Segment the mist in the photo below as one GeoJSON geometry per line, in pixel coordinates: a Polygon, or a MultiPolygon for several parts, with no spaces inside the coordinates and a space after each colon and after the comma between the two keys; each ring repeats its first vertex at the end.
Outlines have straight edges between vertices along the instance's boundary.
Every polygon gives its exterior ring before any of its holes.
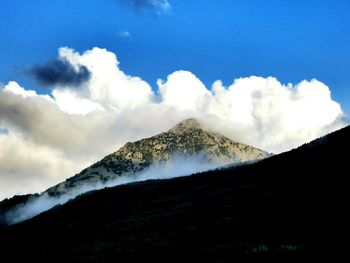
{"type": "Polygon", "coordinates": [[[90,191],[131,183],[144,181],[148,180],[167,179],[184,176],[188,176],[194,174],[211,170],[227,165],[227,163],[209,162],[207,158],[203,155],[199,154],[194,156],[186,156],[176,155],[170,160],[166,162],[154,164],[137,173],[130,175],[123,175],[115,179],[110,180],[105,183],[97,183],[93,184],[88,182],[80,186],[75,188],[64,194],[57,196],[50,196],[47,192],[43,192],[40,196],[33,196],[23,204],[19,204],[9,211],[5,213],[4,218],[5,222],[10,225],[22,222],[29,219],[58,205],[64,204],[80,195],[90,191]]]}

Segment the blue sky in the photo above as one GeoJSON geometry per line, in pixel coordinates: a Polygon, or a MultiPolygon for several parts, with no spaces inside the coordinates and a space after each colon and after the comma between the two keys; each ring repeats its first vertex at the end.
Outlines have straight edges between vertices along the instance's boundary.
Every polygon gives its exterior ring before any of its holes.
{"type": "Polygon", "coordinates": [[[73,1],[19,0],[8,1],[0,0],[0,82],[6,83],[10,80],[15,80],[25,87],[34,88],[41,92],[46,92],[33,80],[22,72],[36,64],[42,63],[57,56],[57,49],[62,46],[68,46],[82,52],[95,46],[106,48],[116,53],[121,63],[120,67],[128,74],[140,76],[154,86],[157,79],[164,78],[173,71],[183,69],[193,72],[209,87],[213,81],[220,79],[228,86],[235,78],[254,75],[263,76],[274,76],[284,83],[296,83],[304,79],[316,78],[330,86],[334,98],[341,103],[346,113],[350,113],[350,93],[347,89],[350,85],[350,2],[346,0],[310,0],[306,1],[284,0],[257,0],[189,1],[169,0],[172,9],[160,14],[158,9],[146,7],[137,9],[121,4],[121,0],[77,0],[73,1]],[[123,36],[122,32],[129,32],[129,36],[123,36]]]}

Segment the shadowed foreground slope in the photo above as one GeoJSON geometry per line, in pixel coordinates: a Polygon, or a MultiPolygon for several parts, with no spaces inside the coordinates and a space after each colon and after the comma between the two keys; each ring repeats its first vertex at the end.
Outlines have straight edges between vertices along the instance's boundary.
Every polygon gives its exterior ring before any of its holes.
{"type": "Polygon", "coordinates": [[[53,209],[21,224],[0,229],[1,262],[21,261],[48,262],[121,262],[137,260],[145,262],[151,259],[155,262],[173,262],[194,260],[205,262],[227,262],[233,259],[249,260],[254,259],[277,259],[282,261],[310,258],[323,258],[348,257],[348,249],[350,245],[350,217],[348,212],[350,201],[350,179],[348,173],[348,155],[340,151],[350,147],[350,128],[348,127],[326,137],[287,153],[266,159],[256,164],[169,180],[151,181],[116,187],[86,194],[64,205],[53,209]]]}

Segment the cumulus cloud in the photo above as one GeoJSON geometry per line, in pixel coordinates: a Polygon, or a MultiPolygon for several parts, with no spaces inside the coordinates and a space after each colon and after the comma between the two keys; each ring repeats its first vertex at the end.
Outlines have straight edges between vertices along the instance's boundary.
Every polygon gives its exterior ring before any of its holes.
{"type": "Polygon", "coordinates": [[[307,142],[344,125],[344,116],[339,104],[332,100],[329,88],[321,82],[316,80],[307,81],[305,80],[294,86],[291,84],[285,85],[281,84],[278,80],[272,77],[266,78],[257,77],[253,77],[237,79],[228,87],[224,87],[220,81],[214,82],[212,90],[214,97],[214,102],[209,105],[208,112],[221,117],[223,119],[230,120],[232,129],[234,127],[237,135],[237,139],[244,141],[248,141],[261,148],[276,153],[288,150],[301,144],[307,142]],[[246,139],[246,133],[250,137],[246,139]]]}
{"type": "Polygon", "coordinates": [[[195,75],[190,72],[181,70],[173,73],[168,76],[167,81],[163,81],[159,79],[157,82],[159,90],[161,96],[161,100],[163,104],[172,106],[176,107],[180,109],[189,109],[199,111],[205,110],[208,103],[210,103],[212,96],[210,92],[204,85],[195,75]]]}
{"type": "Polygon", "coordinates": [[[82,55],[68,48],[61,48],[59,51],[60,56],[67,60],[73,65],[77,65],[81,64],[88,68],[91,73],[91,77],[88,84],[80,89],[75,91],[68,87],[68,92],[79,92],[79,96],[86,98],[95,103],[99,103],[108,109],[119,110],[134,108],[146,104],[151,101],[154,96],[151,86],[140,78],[129,76],[119,69],[119,62],[115,54],[104,49],[97,48],[87,51],[82,55]]]}
{"type": "Polygon", "coordinates": [[[137,12],[147,11],[151,11],[156,13],[157,14],[163,14],[167,13],[171,10],[171,6],[168,0],[119,0],[119,3],[123,6],[130,8],[137,12]]]}
{"type": "Polygon", "coordinates": [[[41,65],[37,65],[33,67],[28,71],[40,84],[45,86],[66,85],[79,85],[89,80],[90,76],[90,73],[86,67],[82,65],[72,65],[67,59],[62,58],[60,59],[55,59],[41,65]]]}
{"type": "Polygon", "coordinates": [[[94,48],[81,54],[69,48],[60,48],[58,60],[66,61],[73,67],[80,66],[86,68],[90,74],[89,80],[83,84],[74,82],[56,84],[49,95],[39,95],[35,91],[26,89],[13,81],[0,88],[0,146],[2,150],[0,154],[0,199],[14,194],[41,191],[73,175],[108,154],[115,151],[125,143],[154,135],[168,129],[185,118],[194,117],[204,121],[209,129],[222,133],[232,139],[275,153],[285,151],[346,125],[341,106],[331,98],[330,89],[323,83],[317,80],[303,81],[295,85],[281,83],[273,77],[264,78],[255,76],[237,79],[230,85],[226,86],[219,80],[210,87],[206,87],[193,73],[181,70],[172,73],[164,80],[157,80],[157,88],[154,92],[148,83],[136,76],[129,76],[119,68],[119,62],[115,54],[104,49],[94,48]]]}

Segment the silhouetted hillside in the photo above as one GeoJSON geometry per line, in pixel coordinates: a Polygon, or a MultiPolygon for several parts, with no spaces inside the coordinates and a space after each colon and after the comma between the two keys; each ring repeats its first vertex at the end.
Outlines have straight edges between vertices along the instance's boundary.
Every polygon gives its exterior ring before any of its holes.
{"type": "Polygon", "coordinates": [[[131,262],[136,260],[144,262],[177,262],[181,261],[206,262],[230,262],[234,260],[249,261],[253,259],[268,259],[283,262],[304,259],[332,259],[348,257],[348,249],[350,245],[350,217],[348,211],[350,199],[347,150],[350,145],[350,128],[348,127],[290,152],[269,158],[255,164],[168,180],[150,181],[121,186],[88,193],[62,206],[55,208],[21,224],[0,229],[1,262],[101,262],[131,262]]]}

